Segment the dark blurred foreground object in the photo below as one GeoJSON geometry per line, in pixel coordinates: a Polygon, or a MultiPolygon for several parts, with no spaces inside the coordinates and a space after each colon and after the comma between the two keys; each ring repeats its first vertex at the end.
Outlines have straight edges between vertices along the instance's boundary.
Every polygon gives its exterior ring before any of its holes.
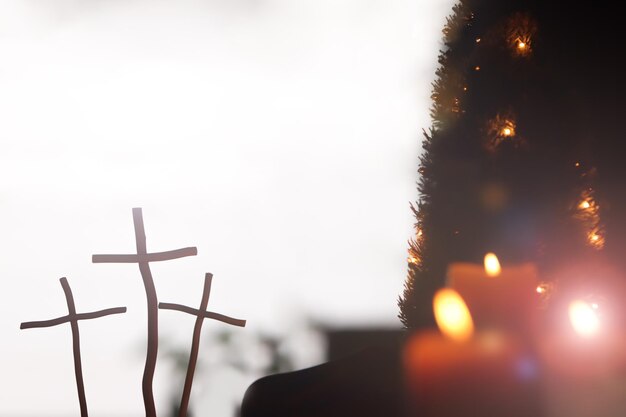
{"type": "Polygon", "coordinates": [[[348,357],[303,370],[270,376],[260,379],[251,385],[244,396],[240,417],[311,417],[315,416],[334,417],[358,416],[363,417],[388,417],[403,416],[404,404],[400,356],[398,350],[387,348],[370,348],[348,357]]]}
{"type": "Polygon", "coordinates": [[[497,381],[489,381],[489,374],[465,375],[463,379],[467,386],[454,385],[450,387],[448,402],[442,402],[442,397],[436,398],[434,404],[419,403],[430,399],[419,399],[407,392],[402,362],[401,350],[389,348],[369,348],[351,356],[299,371],[265,377],[252,384],[244,396],[240,417],[344,417],[348,416],[373,417],[542,417],[539,383],[531,387],[527,383],[522,387],[513,387],[503,395],[503,390],[489,394],[484,388],[497,385],[497,381]]]}

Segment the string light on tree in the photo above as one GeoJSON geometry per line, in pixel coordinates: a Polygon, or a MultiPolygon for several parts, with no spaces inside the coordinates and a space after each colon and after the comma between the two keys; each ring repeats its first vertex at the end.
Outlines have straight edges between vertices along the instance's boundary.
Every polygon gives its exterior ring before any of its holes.
{"type": "Polygon", "coordinates": [[[540,300],[541,304],[545,306],[550,299],[554,291],[554,284],[550,282],[540,282],[536,287],[535,291],[538,296],[540,300]]]}
{"type": "Polygon", "coordinates": [[[537,26],[533,19],[528,14],[520,13],[516,13],[508,20],[506,31],[506,38],[507,42],[511,47],[512,52],[515,56],[524,57],[529,56],[532,51],[532,41],[537,32],[537,26]]]}
{"type": "Polygon", "coordinates": [[[603,248],[605,244],[605,240],[602,231],[600,215],[600,207],[594,197],[594,188],[586,188],[582,192],[577,204],[574,217],[581,222],[586,231],[587,241],[589,245],[598,250],[603,248]]]}
{"type": "Polygon", "coordinates": [[[588,234],[588,241],[591,246],[599,250],[603,248],[605,244],[605,240],[601,233],[599,229],[595,229],[588,234]]]}
{"type": "Polygon", "coordinates": [[[409,253],[410,254],[407,260],[409,263],[414,264],[419,264],[419,258],[412,253],[410,250],[409,253]]]}
{"type": "Polygon", "coordinates": [[[496,117],[489,121],[487,131],[489,139],[486,145],[488,150],[495,151],[496,149],[502,142],[515,138],[517,134],[516,129],[516,123],[514,117],[510,115],[503,116],[499,114],[496,117]]]}

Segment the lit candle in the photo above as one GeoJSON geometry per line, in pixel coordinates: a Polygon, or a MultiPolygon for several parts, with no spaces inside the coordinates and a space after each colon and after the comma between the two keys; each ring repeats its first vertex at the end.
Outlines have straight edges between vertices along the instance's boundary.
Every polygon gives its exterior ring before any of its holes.
{"type": "Polygon", "coordinates": [[[478,328],[497,328],[515,330],[521,330],[525,333],[529,333],[534,329],[538,312],[538,303],[537,288],[539,284],[536,269],[533,264],[524,264],[513,266],[501,267],[495,254],[490,253],[485,256],[484,266],[466,263],[454,263],[448,269],[448,286],[459,292],[467,304],[478,328]]]}
{"type": "Polygon", "coordinates": [[[436,320],[441,332],[431,331],[422,332],[410,339],[405,348],[404,360],[411,417],[456,417],[460,416],[503,417],[516,417],[541,416],[541,403],[539,399],[538,370],[534,359],[515,338],[504,333],[495,331],[474,333],[471,315],[461,296],[455,290],[445,289],[436,294],[433,304],[436,320]]]}

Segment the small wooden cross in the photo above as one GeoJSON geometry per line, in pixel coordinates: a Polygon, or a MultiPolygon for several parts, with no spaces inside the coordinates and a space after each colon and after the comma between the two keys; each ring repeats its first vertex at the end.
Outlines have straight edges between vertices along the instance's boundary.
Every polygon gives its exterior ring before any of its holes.
{"type": "Polygon", "coordinates": [[[142,277],[146,293],[148,314],[147,354],[142,383],[142,388],[146,417],[156,417],[156,410],[152,386],[156,365],[158,349],[158,302],[156,290],[149,264],[151,262],[163,261],[197,255],[197,248],[191,247],[164,252],[152,253],[147,253],[146,238],[141,208],[132,208],[135,233],[137,254],[105,255],[93,255],[92,263],[137,263],[142,277]]]}
{"type": "Polygon", "coordinates": [[[247,321],[232,318],[218,313],[211,312],[206,310],[208,303],[212,278],[212,273],[206,273],[204,283],[203,293],[199,310],[194,309],[183,305],[168,303],[159,303],[158,308],[163,309],[176,310],[196,316],[196,321],[193,334],[190,356],[181,403],[179,410],[179,417],[186,417],[187,413],[192,383],[197,362],[202,324],[205,318],[217,320],[229,324],[241,327],[245,327],[247,321]]]}
{"type": "Polygon", "coordinates": [[[81,417],[88,417],[88,413],[83,380],[80,350],[80,345],[78,321],[97,318],[109,315],[125,313],[127,307],[121,307],[113,308],[87,313],[76,313],[75,305],[72,293],[67,279],[64,277],[59,279],[65,294],[68,308],[68,315],[54,319],[42,321],[24,322],[20,324],[20,329],[50,327],[69,322],[71,326],[73,342],[73,351],[75,372],[81,413],[81,417]]]}

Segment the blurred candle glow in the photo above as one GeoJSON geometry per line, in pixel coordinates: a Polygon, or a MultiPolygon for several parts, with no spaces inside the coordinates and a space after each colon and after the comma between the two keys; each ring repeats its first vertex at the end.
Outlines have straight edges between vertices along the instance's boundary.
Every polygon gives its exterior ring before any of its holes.
{"type": "Polygon", "coordinates": [[[534,326],[536,319],[540,300],[537,294],[537,286],[540,284],[536,268],[533,264],[525,264],[501,266],[499,260],[492,252],[484,257],[484,264],[454,263],[448,267],[447,276],[448,287],[458,292],[466,304],[469,310],[476,329],[510,329],[515,328],[519,330],[530,331],[534,326]]]}
{"type": "Polygon", "coordinates": [[[490,277],[495,277],[499,276],[501,272],[501,268],[500,263],[497,257],[494,253],[487,253],[484,258],[484,266],[486,274],[490,277]]]}
{"type": "Polygon", "coordinates": [[[461,296],[455,291],[451,289],[441,289],[435,295],[433,302],[433,306],[436,322],[441,332],[447,337],[456,341],[463,342],[469,340],[473,335],[474,327],[470,312],[461,296]]]}
{"type": "MultiPolygon", "coordinates": [[[[541,416],[536,375],[523,376],[519,364],[534,362],[533,357],[514,334],[496,329],[474,331],[473,319],[465,302],[457,291],[447,288],[438,291],[433,300],[433,311],[440,331],[428,330],[418,332],[408,340],[403,353],[408,405],[407,417],[436,416],[440,417],[479,416],[499,416],[516,417],[541,416]]],[[[489,279],[490,283],[502,281],[489,279]]]]}

